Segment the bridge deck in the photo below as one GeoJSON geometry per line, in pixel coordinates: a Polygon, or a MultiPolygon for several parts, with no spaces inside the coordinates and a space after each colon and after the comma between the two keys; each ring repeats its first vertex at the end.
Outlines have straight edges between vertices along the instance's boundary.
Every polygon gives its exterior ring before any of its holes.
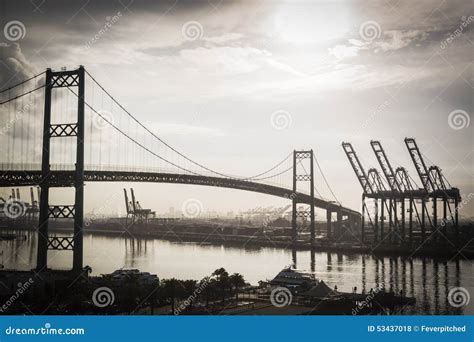
{"type": "MultiPolygon", "coordinates": [[[[227,188],[250,191],[290,199],[292,198],[292,190],[272,185],[237,179],[205,176],[185,174],[150,172],[112,171],[96,171],[86,170],[84,176],[86,182],[138,182],[161,183],[170,183],[200,185],[227,188]]],[[[0,171],[0,187],[23,186],[33,186],[41,184],[42,179],[41,171],[0,171]]],[[[71,186],[73,182],[74,171],[51,171],[49,176],[51,184],[58,187],[71,186]]],[[[315,207],[336,212],[340,210],[343,215],[349,215],[360,216],[360,213],[349,208],[343,207],[336,203],[327,201],[319,198],[315,198],[315,207]]],[[[298,202],[310,204],[311,198],[308,194],[297,192],[296,195],[298,202]]]]}

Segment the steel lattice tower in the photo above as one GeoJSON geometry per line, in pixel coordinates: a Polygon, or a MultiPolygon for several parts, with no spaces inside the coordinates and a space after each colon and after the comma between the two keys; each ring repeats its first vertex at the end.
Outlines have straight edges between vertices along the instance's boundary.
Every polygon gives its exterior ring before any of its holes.
{"type": "Polygon", "coordinates": [[[82,271],[83,265],[83,233],[84,175],[84,107],[85,85],[85,72],[82,66],[75,70],[57,72],[47,69],[46,76],[43,136],[42,166],[40,186],[41,190],[38,238],[37,263],[37,271],[47,270],[47,250],[73,250],[73,271],[78,272],[82,271]],[[51,139],[60,139],[64,137],[76,137],[76,159],[73,183],[59,184],[51,182],[50,155],[50,145],[51,139]],[[78,88],[77,123],[51,123],[51,105],[52,91],[56,88],[78,88]],[[48,232],[49,218],[74,218],[74,237],[49,237],[48,232]],[[49,191],[50,187],[75,187],[75,203],[71,205],[49,205],[49,191]]]}

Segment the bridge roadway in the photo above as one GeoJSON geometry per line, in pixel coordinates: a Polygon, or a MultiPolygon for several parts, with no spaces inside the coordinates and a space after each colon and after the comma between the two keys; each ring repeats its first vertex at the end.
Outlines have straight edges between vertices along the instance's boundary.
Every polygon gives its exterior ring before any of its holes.
{"type": "MultiPolygon", "coordinates": [[[[85,182],[137,182],[160,183],[171,183],[209,186],[227,188],[250,191],[290,199],[292,199],[293,195],[292,190],[272,185],[237,179],[184,174],[153,172],[113,171],[101,171],[85,170],[84,173],[85,182]]],[[[35,186],[40,184],[42,179],[41,171],[18,171],[0,171],[0,187],[27,186],[35,186]]],[[[342,215],[360,218],[360,213],[349,208],[343,207],[335,203],[318,198],[314,198],[315,207],[326,210],[329,212],[340,212],[342,215]]],[[[72,186],[73,182],[74,171],[51,171],[49,176],[52,186],[61,187],[72,186]]],[[[296,191],[296,196],[299,203],[311,204],[311,199],[310,195],[296,191]]]]}

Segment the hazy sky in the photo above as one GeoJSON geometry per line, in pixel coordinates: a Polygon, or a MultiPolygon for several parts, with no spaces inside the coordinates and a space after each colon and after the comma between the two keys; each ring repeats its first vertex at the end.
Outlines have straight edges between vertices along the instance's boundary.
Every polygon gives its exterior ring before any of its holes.
{"type": "MultiPolygon", "coordinates": [[[[342,140],[352,142],[367,169],[378,165],[369,145],[371,139],[381,140],[394,166],[405,166],[414,178],[418,179],[403,141],[404,137],[415,137],[423,153],[441,168],[452,185],[459,187],[464,197],[473,192],[473,124],[469,122],[473,111],[473,1],[182,1],[103,1],[98,4],[86,1],[10,1],[0,0],[0,23],[2,28],[15,19],[24,26],[24,36],[7,38],[5,29],[0,36],[0,88],[46,68],[76,67],[82,64],[124,105],[161,137],[202,164],[225,173],[251,175],[270,167],[294,149],[314,149],[336,196],[345,205],[359,210],[361,189],[341,147],[342,140]],[[275,115],[283,115],[283,121],[275,121],[275,115]]],[[[154,184],[135,184],[142,204],[160,212],[173,205],[178,210],[189,197],[199,199],[207,210],[226,210],[285,204],[285,200],[240,191],[190,186],[154,184]]],[[[120,184],[86,185],[86,210],[96,207],[115,192],[118,196],[109,202],[112,211],[123,210],[120,184]]],[[[465,216],[474,216],[474,203],[467,203],[461,213],[465,216]]],[[[321,188],[321,193],[330,198],[327,189],[321,188]]]]}

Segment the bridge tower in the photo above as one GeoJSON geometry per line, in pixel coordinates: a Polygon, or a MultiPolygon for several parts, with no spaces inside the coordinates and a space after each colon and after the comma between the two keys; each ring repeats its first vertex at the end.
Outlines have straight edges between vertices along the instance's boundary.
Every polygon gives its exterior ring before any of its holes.
{"type": "Polygon", "coordinates": [[[303,227],[309,218],[311,241],[312,246],[315,241],[315,223],[314,190],[314,169],[313,164],[314,160],[313,155],[313,150],[301,151],[297,151],[295,150],[293,154],[293,185],[292,208],[292,238],[293,242],[296,242],[298,234],[298,219],[303,220],[303,227]],[[305,210],[301,211],[297,209],[297,204],[301,203],[296,195],[298,182],[309,183],[311,201],[309,211],[305,210]],[[309,175],[303,165],[302,161],[308,159],[311,161],[309,166],[310,170],[309,175]],[[299,173],[298,169],[303,169],[305,173],[299,173]],[[301,167],[297,168],[300,163],[301,167]]]}
{"type": "Polygon", "coordinates": [[[42,178],[40,182],[39,222],[38,235],[37,264],[37,272],[47,269],[48,264],[47,250],[73,250],[73,272],[80,272],[83,268],[83,213],[84,195],[83,191],[84,179],[84,107],[85,85],[85,70],[81,65],[78,69],[66,71],[54,71],[47,69],[46,73],[42,157],[42,178]],[[74,179],[72,183],[52,183],[50,164],[50,145],[51,139],[60,139],[65,137],[76,137],[76,158],[74,179]],[[51,105],[52,93],[55,88],[73,88],[77,87],[78,102],[77,113],[77,121],[73,123],[51,123],[51,105]],[[62,236],[48,237],[48,223],[50,218],[74,218],[74,233],[73,237],[62,236]],[[49,189],[54,186],[75,187],[75,203],[71,205],[49,205],[49,189]]]}

